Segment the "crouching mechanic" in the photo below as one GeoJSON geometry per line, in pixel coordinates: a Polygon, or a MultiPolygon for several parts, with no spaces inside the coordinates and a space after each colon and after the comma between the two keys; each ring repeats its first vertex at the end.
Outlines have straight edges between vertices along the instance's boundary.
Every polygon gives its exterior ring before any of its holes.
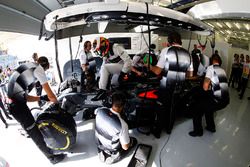
{"type": "Polygon", "coordinates": [[[119,83],[123,82],[123,80],[126,80],[127,74],[131,70],[132,62],[131,58],[129,56],[125,50],[121,45],[110,43],[110,41],[103,37],[99,37],[101,38],[98,38],[93,42],[94,52],[99,55],[103,57],[103,63],[101,67],[100,73],[99,88],[100,89],[97,95],[90,100],[95,101],[102,100],[105,96],[110,74],[120,74],[119,77],[119,83]]]}
{"type": "Polygon", "coordinates": [[[27,105],[27,102],[32,102],[41,100],[45,100],[50,101],[54,103],[58,102],[56,97],[52,91],[47,81],[46,77],[45,72],[49,67],[49,63],[47,57],[40,57],[37,63],[33,62],[26,63],[21,65],[15,70],[10,79],[8,85],[8,90],[7,92],[8,96],[12,101],[10,105],[10,112],[13,116],[21,125],[27,132],[34,142],[50,161],[53,164],[57,163],[63,160],[66,154],[60,154],[54,155],[52,150],[47,147],[43,137],[37,126],[34,118],[30,110],[27,105]],[[43,96],[32,96],[28,94],[33,88],[38,80],[40,82],[47,95],[43,96]]]}
{"type": "Polygon", "coordinates": [[[137,143],[137,142],[136,138],[130,137],[129,138],[128,126],[126,122],[122,119],[121,115],[124,109],[125,101],[126,103],[126,98],[124,94],[117,92],[112,95],[112,108],[108,108],[104,107],[96,109],[96,123],[95,134],[97,143],[99,159],[103,162],[110,164],[114,163],[118,161],[126,155],[137,143]]]}

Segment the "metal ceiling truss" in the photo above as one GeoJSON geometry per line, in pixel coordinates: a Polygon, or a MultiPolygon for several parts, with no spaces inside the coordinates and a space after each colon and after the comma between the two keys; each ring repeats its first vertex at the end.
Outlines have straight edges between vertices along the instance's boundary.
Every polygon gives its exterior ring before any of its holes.
{"type": "Polygon", "coordinates": [[[214,30],[222,36],[226,38],[224,39],[228,42],[230,40],[237,40],[243,42],[248,42],[250,39],[250,19],[234,18],[236,19],[215,19],[205,20],[205,23],[214,28],[214,30]]]}

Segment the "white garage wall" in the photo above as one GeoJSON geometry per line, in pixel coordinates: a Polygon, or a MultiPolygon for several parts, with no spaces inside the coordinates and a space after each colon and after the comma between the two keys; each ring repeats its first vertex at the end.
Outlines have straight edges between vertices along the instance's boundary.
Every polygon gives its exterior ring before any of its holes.
{"type": "MultiPolygon", "coordinates": [[[[213,50],[218,50],[220,55],[222,59],[222,66],[225,70],[228,76],[230,75],[231,69],[231,65],[233,61],[233,57],[234,53],[238,53],[239,54],[243,53],[245,56],[246,54],[250,55],[250,51],[248,50],[243,49],[239,48],[232,47],[231,45],[224,41],[224,37],[223,39],[222,37],[217,35],[216,38],[216,42],[215,49],[213,50]]],[[[210,57],[211,57],[212,53],[212,49],[209,42],[208,42],[205,50],[201,52],[204,54],[210,57]]],[[[188,48],[189,40],[182,40],[183,44],[183,47],[187,49],[188,48]]],[[[191,40],[190,51],[191,52],[194,44],[199,44],[197,40],[191,40]]],[[[204,44],[204,41],[203,42],[204,44]]]]}
{"type": "MultiPolygon", "coordinates": [[[[41,40],[39,41],[37,36],[27,35],[22,35],[24,36],[19,36],[15,39],[9,40],[4,43],[8,50],[9,54],[19,57],[22,60],[31,60],[31,57],[34,52],[38,52],[39,56],[44,56],[51,57],[52,60],[55,60],[55,53],[54,40],[47,41],[41,40]]],[[[218,50],[223,62],[222,66],[226,71],[228,75],[230,74],[232,61],[233,59],[233,54],[236,53],[241,54],[241,53],[250,55],[250,51],[238,48],[231,47],[231,45],[225,42],[220,36],[216,36],[216,43],[215,50],[218,50]]],[[[118,33],[113,34],[99,34],[99,36],[110,37],[126,37],[130,36],[132,40],[131,41],[132,49],[127,51],[130,54],[134,54],[140,52],[140,50],[145,50],[145,43],[141,34],[137,33],[128,33],[124,34],[118,33]]],[[[62,70],[63,65],[70,59],[69,43],[69,39],[65,39],[63,40],[58,40],[58,46],[59,62],[62,70]]],[[[152,43],[159,44],[157,49],[161,50],[164,46],[164,43],[166,43],[167,39],[166,37],[160,37],[154,34],[152,37],[152,43]]],[[[79,37],[73,37],[72,40],[72,46],[73,58],[75,58],[78,46],[79,41],[79,37]]],[[[96,35],[90,35],[86,36],[83,36],[83,41],[80,45],[80,51],[84,42],[84,41],[88,40],[93,41],[96,37],[96,35]]],[[[208,41],[206,48],[203,52],[206,55],[210,57],[212,54],[212,49],[208,41]]],[[[191,40],[190,48],[189,51],[191,52],[194,44],[199,44],[197,40],[191,40]]],[[[189,44],[189,40],[182,40],[184,48],[188,49],[189,44]]],[[[147,40],[147,33],[145,37],[147,40]]],[[[204,40],[201,41],[204,43],[204,40]]]]}

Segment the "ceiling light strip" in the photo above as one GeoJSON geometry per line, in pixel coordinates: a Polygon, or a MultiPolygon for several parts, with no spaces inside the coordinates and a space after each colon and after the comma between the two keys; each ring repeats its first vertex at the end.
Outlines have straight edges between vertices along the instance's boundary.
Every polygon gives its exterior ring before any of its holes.
{"type": "Polygon", "coordinates": [[[235,26],[240,30],[241,29],[241,25],[238,23],[234,23],[235,26]]]}
{"type": "Polygon", "coordinates": [[[231,29],[233,27],[231,23],[229,22],[225,22],[226,25],[231,29]]]}
{"type": "Polygon", "coordinates": [[[245,23],[247,24],[244,24],[245,27],[249,32],[250,28],[249,24],[245,23]]]}
{"type": "Polygon", "coordinates": [[[221,29],[223,26],[221,23],[217,22],[216,23],[221,29]]]}

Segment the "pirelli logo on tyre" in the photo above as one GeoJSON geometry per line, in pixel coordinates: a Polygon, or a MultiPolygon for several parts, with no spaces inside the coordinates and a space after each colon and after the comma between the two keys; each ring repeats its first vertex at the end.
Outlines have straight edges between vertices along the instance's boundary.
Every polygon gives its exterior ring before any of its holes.
{"type": "Polygon", "coordinates": [[[67,135],[69,133],[66,131],[62,128],[56,124],[54,123],[52,123],[52,126],[56,129],[63,134],[67,135]]]}

